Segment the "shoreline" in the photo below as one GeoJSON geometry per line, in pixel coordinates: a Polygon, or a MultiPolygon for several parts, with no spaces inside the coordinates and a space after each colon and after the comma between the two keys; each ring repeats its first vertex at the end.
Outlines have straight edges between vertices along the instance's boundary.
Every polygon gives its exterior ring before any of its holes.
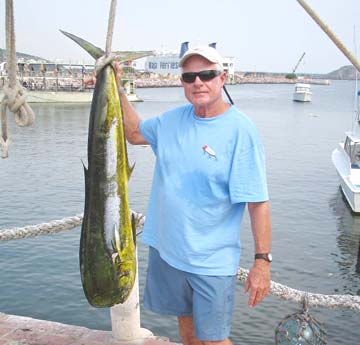
{"type": "MultiPolygon", "coordinates": [[[[255,84],[288,84],[305,83],[315,85],[324,85],[326,86],[331,84],[331,81],[327,79],[312,79],[308,78],[298,79],[289,79],[285,77],[266,77],[262,76],[258,77],[252,77],[237,77],[235,81],[226,82],[225,85],[255,84]]],[[[175,87],[182,87],[180,79],[176,78],[167,79],[159,78],[139,78],[135,80],[136,88],[152,88],[175,87]]]]}

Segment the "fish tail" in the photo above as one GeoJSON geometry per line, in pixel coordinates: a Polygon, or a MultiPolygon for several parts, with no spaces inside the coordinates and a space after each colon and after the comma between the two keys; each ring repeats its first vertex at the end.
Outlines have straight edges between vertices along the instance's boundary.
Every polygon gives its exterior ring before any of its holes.
{"type": "Polygon", "coordinates": [[[106,53],[100,48],[95,46],[89,42],[77,36],[62,30],[59,31],[71,39],[79,45],[85,50],[95,59],[97,59],[104,55],[106,53]]]}

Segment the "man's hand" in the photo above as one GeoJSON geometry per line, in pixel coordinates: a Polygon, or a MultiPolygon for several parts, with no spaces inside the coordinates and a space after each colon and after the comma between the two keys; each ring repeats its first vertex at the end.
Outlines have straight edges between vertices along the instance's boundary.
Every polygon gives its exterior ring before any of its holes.
{"type": "Polygon", "coordinates": [[[270,263],[263,260],[255,260],[254,266],[250,269],[244,288],[244,292],[247,293],[250,289],[250,294],[248,304],[250,307],[254,307],[261,302],[268,293],[270,288],[270,263]]]}
{"type": "Polygon", "coordinates": [[[122,88],[121,84],[122,72],[122,68],[121,64],[117,61],[113,61],[113,65],[115,72],[116,83],[119,90],[122,88]]]}
{"type": "Polygon", "coordinates": [[[92,76],[85,79],[84,78],[84,83],[85,87],[90,86],[94,86],[96,82],[96,79],[95,72],[92,76]]]}

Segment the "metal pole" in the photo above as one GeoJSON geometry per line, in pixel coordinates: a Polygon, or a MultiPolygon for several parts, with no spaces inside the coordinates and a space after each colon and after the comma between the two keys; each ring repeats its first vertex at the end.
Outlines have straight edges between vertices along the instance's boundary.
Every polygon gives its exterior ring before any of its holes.
{"type": "Polygon", "coordinates": [[[234,105],[234,103],[232,99],[225,86],[224,84],[223,89],[227,96],[231,104],[234,105]]]}

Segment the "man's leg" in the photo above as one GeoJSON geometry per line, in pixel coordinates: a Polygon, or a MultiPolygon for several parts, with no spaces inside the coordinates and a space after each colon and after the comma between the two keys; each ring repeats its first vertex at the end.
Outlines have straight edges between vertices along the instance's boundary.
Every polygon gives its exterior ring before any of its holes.
{"type": "Polygon", "coordinates": [[[182,340],[182,344],[185,345],[202,345],[202,342],[196,339],[194,333],[194,327],[192,317],[178,317],[179,332],[182,340]]]}
{"type": "Polygon", "coordinates": [[[232,343],[229,339],[225,339],[220,341],[201,341],[196,338],[194,334],[194,327],[192,317],[179,317],[178,319],[179,329],[180,337],[181,335],[183,345],[232,345],[232,343]]]}

